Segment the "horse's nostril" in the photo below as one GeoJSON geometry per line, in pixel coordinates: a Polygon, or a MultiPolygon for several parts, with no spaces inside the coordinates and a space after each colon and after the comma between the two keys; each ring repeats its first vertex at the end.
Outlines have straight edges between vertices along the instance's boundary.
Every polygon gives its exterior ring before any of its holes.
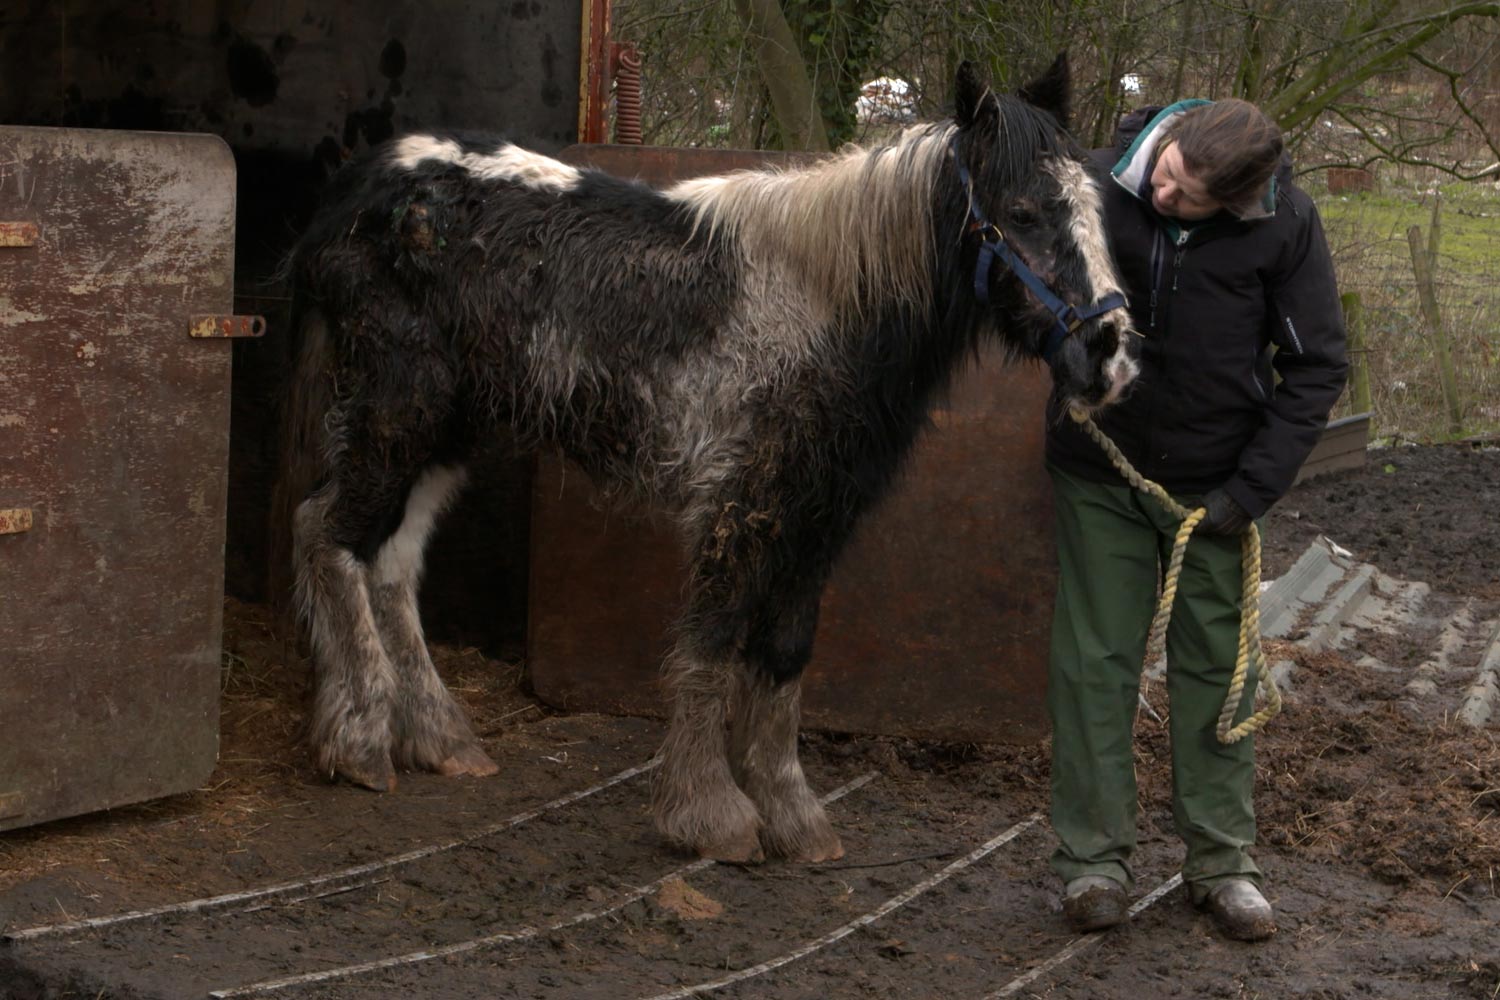
{"type": "Polygon", "coordinates": [[[1139,357],[1139,337],[1131,325],[1111,322],[1108,326],[1110,334],[1119,351],[1126,358],[1133,359],[1139,357]]]}

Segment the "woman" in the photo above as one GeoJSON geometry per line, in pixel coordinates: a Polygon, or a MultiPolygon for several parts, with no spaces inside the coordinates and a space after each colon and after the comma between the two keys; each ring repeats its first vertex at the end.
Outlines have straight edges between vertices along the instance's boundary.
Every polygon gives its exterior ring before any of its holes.
{"type": "MultiPolygon", "coordinates": [[[[1093,154],[1110,175],[1103,186],[1109,232],[1140,340],[1142,370],[1130,397],[1097,421],[1143,475],[1161,484],[1185,506],[1208,509],[1187,551],[1167,643],[1174,824],[1187,849],[1182,873],[1194,903],[1210,911],[1226,935],[1247,941],[1266,938],[1276,926],[1249,848],[1255,841],[1253,737],[1231,745],[1219,744],[1214,729],[1235,662],[1240,612],[1240,534],[1286,493],[1346,382],[1345,339],[1331,259],[1315,206],[1291,181],[1280,133],[1259,109],[1243,101],[1193,101],[1134,113],[1121,124],[1116,148],[1093,154]]],[[[1178,525],[1155,500],[1128,487],[1099,447],[1052,400],[1048,416],[1047,458],[1055,489],[1060,573],[1053,628],[1048,700],[1053,726],[1052,821],[1060,842],[1051,863],[1064,882],[1063,909],[1074,929],[1089,932],[1118,924],[1126,916],[1137,806],[1131,741],[1139,678],[1158,583],[1178,525]]],[[[1249,715],[1253,678],[1236,720],[1249,715]]]]}

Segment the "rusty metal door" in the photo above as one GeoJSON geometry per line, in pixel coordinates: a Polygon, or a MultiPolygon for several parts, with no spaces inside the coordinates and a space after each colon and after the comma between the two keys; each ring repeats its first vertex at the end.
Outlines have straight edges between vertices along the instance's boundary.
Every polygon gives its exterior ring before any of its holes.
{"type": "Polygon", "coordinates": [[[0,127],[0,453],[0,526],[0,830],[192,789],[212,771],[217,752],[225,500],[227,476],[230,346],[219,323],[201,320],[232,313],[235,167],[227,145],[211,136],[0,127]]]}
{"type": "MultiPolygon", "coordinates": [[[[996,347],[957,379],[948,404],[933,415],[936,427],[921,438],[894,490],[860,525],[830,579],[804,688],[803,719],[816,728],[975,742],[1027,742],[1045,735],[1044,694],[1055,576],[1050,483],[1043,466],[1043,411],[1051,380],[1041,366],[1006,366],[996,347]]],[[[677,541],[664,520],[637,509],[604,513],[586,475],[555,460],[543,460],[533,483],[528,659],[536,693],[562,708],[636,714],[659,714],[664,707],[656,682],[685,575],[677,541]]],[[[563,158],[658,184],[775,159],[775,154],[612,146],[573,146],[563,158]]]]}

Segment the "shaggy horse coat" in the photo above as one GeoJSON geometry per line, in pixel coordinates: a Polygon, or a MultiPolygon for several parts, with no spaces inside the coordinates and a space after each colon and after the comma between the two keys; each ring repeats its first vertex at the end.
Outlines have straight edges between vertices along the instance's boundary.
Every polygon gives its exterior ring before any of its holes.
{"type": "MultiPolygon", "coordinates": [[[[293,257],[300,344],[280,501],[290,523],[298,605],[307,625],[317,684],[310,740],[321,769],[365,786],[392,789],[397,768],[480,775],[496,771],[430,663],[416,607],[424,546],[476,450],[509,435],[522,449],[559,449],[604,485],[632,491],[676,514],[691,571],[666,673],[673,712],[652,795],[658,824],[669,839],[711,857],[831,859],[843,852],[797,761],[800,674],[809,659],[823,585],[856,520],[883,494],[941,390],[981,338],[999,338],[1015,357],[1038,357],[1056,322],[1008,271],[974,277],[978,255],[963,161],[976,210],[1003,227],[1011,248],[1067,302],[1084,306],[1119,287],[1106,252],[1097,193],[1062,125],[1067,70],[1061,62],[1021,98],[995,95],[961,70],[955,120],[909,129],[887,147],[850,150],[804,169],[706,176],[660,192],[489,139],[409,134],[343,171],[293,257]]],[[[1075,328],[1051,360],[1057,391],[1089,408],[1113,400],[1133,375],[1122,308],[1075,328]]]]}

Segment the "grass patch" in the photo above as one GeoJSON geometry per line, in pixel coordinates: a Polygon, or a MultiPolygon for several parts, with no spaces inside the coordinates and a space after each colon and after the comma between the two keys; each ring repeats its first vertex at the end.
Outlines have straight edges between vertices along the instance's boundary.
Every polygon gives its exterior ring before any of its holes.
{"type": "MultiPolygon", "coordinates": [[[[1500,193],[1491,184],[1451,183],[1438,187],[1336,196],[1313,190],[1327,229],[1342,292],[1359,292],[1364,310],[1367,351],[1362,358],[1370,370],[1374,433],[1381,438],[1440,442],[1455,437],[1500,435],[1500,193]],[[1406,230],[1420,225],[1425,246],[1434,202],[1440,191],[1442,230],[1437,269],[1438,298],[1459,383],[1462,431],[1451,434],[1441,391],[1434,347],[1421,319],[1406,230]]],[[[1347,394],[1336,415],[1352,412],[1347,394]]]]}

